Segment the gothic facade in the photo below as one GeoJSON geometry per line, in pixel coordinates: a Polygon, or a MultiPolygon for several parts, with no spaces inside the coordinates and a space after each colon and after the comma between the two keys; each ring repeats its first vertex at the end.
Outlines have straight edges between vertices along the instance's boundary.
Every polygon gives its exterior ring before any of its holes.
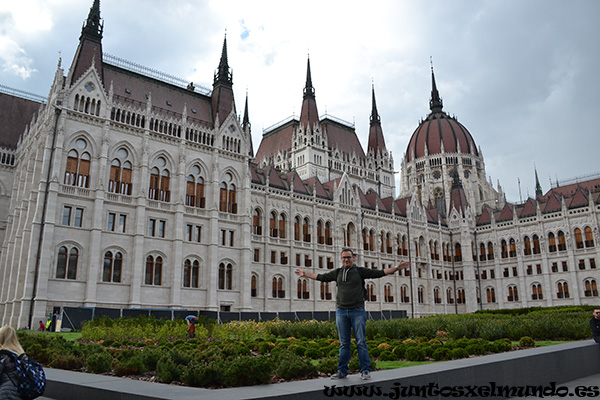
{"type": "Polygon", "coordinates": [[[600,180],[590,180],[541,191],[521,205],[506,203],[501,187],[487,181],[483,153],[468,130],[444,111],[432,71],[431,113],[417,127],[401,160],[401,185],[396,196],[393,157],[386,145],[373,87],[367,150],[362,147],[352,124],[331,116],[319,116],[309,61],[300,114],[266,130],[255,155],[247,99],[242,118],[238,117],[225,40],[211,90],[195,87],[192,83],[168,82],[103,53],[99,0],[94,0],[74,57],[66,73],[60,61],[47,99],[42,101],[11,92],[0,92],[0,224],[0,323],[22,327],[64,306],[181,309],[236,311],[318,311],[335,309],[335,286],[298,277],[292,272],[298,267],[318,272],[338,267],[341,248],[355,249],[359,265],[381,269],[410,259],[412,269],[367,284],[368,310],[406,310],[410,316],[472,312],[479,309],[590,304],[598,302],[598,222],[600,214],[600,180]]]}

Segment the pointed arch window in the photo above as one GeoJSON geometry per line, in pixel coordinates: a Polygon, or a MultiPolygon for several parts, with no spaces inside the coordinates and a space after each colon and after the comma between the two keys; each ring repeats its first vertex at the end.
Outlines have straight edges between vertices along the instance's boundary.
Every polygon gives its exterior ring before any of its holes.
{"type": "Polygon", "coordinates": [[[410,301],[409,291],[409,287],[406,285],[402,285],[400,289],[400,301],[403,303],[409,303],[410,301]]]}
{"type": "Polygon", "coordinates": [[[434,303],[437,304],[441,304],[442,302],[442,300],[440,296],[440,291],[439,287],[435,287],[433,290],[434,299],[434,303]]]}
{"type": "Polygon", "coordinates": [[[102,281],[105,282],[110,282],[117,283],[121,282],[123,257],[121,252],[117,252],[107,251],[104,256],[103,272],[102,281]]]}
{"type": "Polygon", "coordinates": [[[233,268],[231,263],[226,264],[223,262],[219,264],[218,277],[218,288],[222,290],[232,290],[232,278],[233,268]]]}
{"type": "Polygon", "coordinates": [[[516,256],[516,243],[514,239],[515,238],[510,238],[509,242],[510,248],[510,252],[509,254],[511,258],[517,257],[516,256]]]}
{"type": "Polygon", "coordinates": [[[577,249],[581,249],[584,248],[584,245],[582,233],[581,229],[577,228],[575,228],[574,232],[576,247],[577,249]]]}
{"type": "Polygon", "coordinates": [[[532,286],[532,297],[531,295],[532,300],[543,300],[542,286],[538,283],[534,283],[532,286]]]}
{"type": "Polygon", "coordinates": [[[384,302],[389,303],[390,303],[394,302],[393,289],[392,285],[390,284],[385,284],[384,287],[384,302]]]}
{"type": "Polygon", "coordinates": [[[487,288],[486,289],[486,297],[487,303],[496,303],[495,290],[493,287],[489,287],[487,288]]]}
{"type": "Polygon", "coordinates": [[[125,148],[121,148],[117,153],[117,157],[113,159],[111,165],[108,189],[109,187],[109,192],[114,193],[127,195],[131,195],[132,185],[132,164],[129,160],[129,153],[125,148]]]}
{"type": "Polygon", "coordinates": [[[480,261],[484,261],[486,260],[486,256],[485,251],[486,253],[486,248],[484,243],[480,243],[479,250],[479,259],[480,261]]]}
{"type": "MultiPolygon", "coordinates": [[[[423,286],[419,286],[417,290],[418,299],[418,303],[420,304],[424,304],[424,288],[423,286]]],[[[408,291],[408,288],[407,289],[408,291]]]]}
{"type": "Polygon", "coordinates": [[[568,284],[566,281],[561,281],[557,283],[557,298],[561,299],[562,298],[570,298],[568,284]]]}
{"type": "Polygon", "coordinates": [[[446,291],[447,297],[447,304],[454,304],[453,290],[450,288],[449,287],[446,291]]]}
{"type": "Polygon", "coordinates": [[[205,208],[205,183],[203,175],[202,177],[200,166],[194,165],[191,169],[190,173],[187,178],[186,187],[186,206],[201,208],[205,208]]]}
{"type": "Polygon", "coordinates": [[[462,252],[460,243],[456,243],[455,246],[455,262],[462,262],[462,252]]]}
{"type": "Polygon", "coordinates": [[[303,233],[303,241],[306,242],[311,242],[310,225],[310,221],[308,217],[305,217],[303,221],[302,229],[303,233]]]}
{"type": "Polygon", "coordinates": [[[531,243],[529,236],[525,236],[523,240],[524,249],[524,255],[527,256],[532,254],[531,243]]]}
{"type": "Polygon", "coordinates": [[[375,286],[373,283],[369,283],[366,285],[367,291],[367,301],[373,302],[377,301],[377,296],[375,290],[375,286]]]}
{"type": "Polygon", "coordinates": [[[318,244],[324,244],[325,242],[325,238],[324,233],[323,224],[322,220],[318,220],[317,223],[317,240],[318,244]]]}
{"type": "Polygon", "coordinates": [[[297,280],[297,293],[298,299],[309,299],[310,297],[310,293],[308,289],[308,280],[306,279],[302,279],[302,278],[297,280]]]}
{"type": "Polygon", "coordinates": [[[170,174],[165,157],[158,157],[153,166],[150,173],[149,194],[149,198],[152,200],[156,200],[166,202],[170,202],[170,174]]]}
{"type": "Polygon", "coordinates": [[[76,149],[70,150],[67,157],[67,161],[65,171],[65,175],[64,184],[78,187],[89,188],[91,155],[86,151],[88,144],[84,139],[78,139],[75,144],[76,149]]]}
{"type": "Polygon", "coordinates": [[[558,250],[561,251],[566,251],[566,241],[565,236],[563,231],[559,231],[558,234],[558,250]]]}
{"type": "Polygon", "coordinates": [[[251,279],[251,297],[257,297],[258,295],[258,277],[256,274],[252,274],[251,279]]]}
{"type": "Polygon", "coordinates": [[[62,279],[77,280],[77,271],[79,252],[77,248],[73,247],[69,248],[66,246],[61,246],[58,251],[57,260],[56,279],[62,279]]]}
{"type": "Polygon", "coordinates": [[[275,298],[285,298],[285,294],[283,277],[279,276],[275,276],[272,280],[272,297],[275,298]]]}
{"type": "Polygon", "coordinates": [[[533,250],[533,254],[540,254],[541,252],[539,237],[536,233],[532,236],[533,250]]]}
{"type": "Polygon", "coordinates": [[[197,260],[193,260],[187,259],[184,261],[183,280],[183,287],[190,288],[199,288],[199,284],[200,262],[197,260]]]}
{"type": "Polygon", "coordinates": [[[162,272],[163,260],[161,256],[155,256],[150,255],[146,258],[145,281],[145,285],[151,285],[160,286],[162,283],[162,272]]]}
{"type": "Polygon", "coordinates": [[[503,239],[501,242],[501,258],[508,258],[508,249],[506,240],[503,239]]]}
{"type": "Polygon", "coordinates": [[[325,244],[329,246],[333,245],[332,244],[332,239],[331,224],[329,221],[325,223],[325,244]]]}
{"type": "Polygon", "coordinates": [[[456,300],[457,304],[465,304],[466,302],[465,297],[465,293],[464,289],[458,287],[456,295],[456,300]]]}
{"type": "Polygon", "coordinates": [[[590,247],[594,247],[594,241],[592,229],[588,226],[584,228],[585,236],[585,246],[586,248],[590,247]]]}
{"type": "Polygon", "coordinates": [[[487,259],[489,260],[493,260],[494,258],[494,249],[493,244],[492,242],[488,242],[487,253],[487,259]]]}
{"type": "Polygon", "coordinates": [[[597,297],[598,293],[597,284],[595,279],[586,279],[584,283],[585,287],[584,297],[597,297]]]}
{"type": "Polygon", "coordinates": [[[294,240],[299,241],[300,241],[301,220],[302,219],[298,216],[296,216],[294,220],[294,240]]]}
{"type": "Polygon", "coordinates": [[[252,224],[253,234],[258,235],[262,235],[262,214],[260,209],[256,208],[254,211],[253,215],[252,224]]]}
{"type": "Polygon", "coordinates": [[[548,251],[552,253],[557,251],[556,240],[556,238],[553,232],[550,232],[548,235],[548,242],[549,246],[548,247],[548,251]]]}
{"type": "Polygon", "coordinates": [[[332,299],[332,295],[330,289],[329,282],[321,282],[320,287],[320,299],[323,300],[330,300],[332,299]]]}
{"type": "Polygon", "coordinates": [[[511,302],[520,300],[518,298],[518,290],[516,286],[517,285],[509,285],[508,288],[508,292],[507,301],[511,302]]]}
{"type": "Polygon", "coordinates": [[[219,207],[219,211],[228,213],[237,214],[237,190],[236,186],[233,182],[233,176],[229,173],[225,173],[225,180],[221,182],[220,187],[219,207]]]}

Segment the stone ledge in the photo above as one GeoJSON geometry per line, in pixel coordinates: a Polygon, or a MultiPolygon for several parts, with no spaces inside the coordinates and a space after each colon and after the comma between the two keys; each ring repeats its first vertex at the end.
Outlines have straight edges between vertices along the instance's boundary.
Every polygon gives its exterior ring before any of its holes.
{"type": "Polygon", "coordinates": [[[76,399],[95,400],[152,400],[157,399],[200,400],[217,398],[221,400],[260,399],[278,398],[300,400],[309,400],[351,397],[347,395],[326,395],[324,388],[361,385],[370,390],[377,388],[383,393],[391,393],[394,387],[409,385],[465,386],[470,385],[480,386],[493,384],[511,386],[548,385],[552,382],[563,383],[600,373],[600,346],[591,340],[582,341],[471,358],[398,369],[372,372],[372,380],[362,381],[358,375],[352,375],[343,380],[335,381],[326,378],[249,387],[219,389],[215,390],[154,383],[107,376],[52,369],[46,369],[47,383],[45,397],[58,400],[76,399]]]}

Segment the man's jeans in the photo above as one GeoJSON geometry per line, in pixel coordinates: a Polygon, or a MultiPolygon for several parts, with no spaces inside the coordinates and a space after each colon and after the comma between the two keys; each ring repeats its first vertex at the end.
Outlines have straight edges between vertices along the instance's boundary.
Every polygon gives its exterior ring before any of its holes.
{"type": "Polygon", "coordinates": [[[351,309],[336,309],[336,321],[340,343],[338,371],[342,374],[347,375],[349,371],[348,365],[351,358],[351,327],[354,332],[361,371],[370,371],[370,362],[366,340],[366,312],[364,307],[351,309]]]}

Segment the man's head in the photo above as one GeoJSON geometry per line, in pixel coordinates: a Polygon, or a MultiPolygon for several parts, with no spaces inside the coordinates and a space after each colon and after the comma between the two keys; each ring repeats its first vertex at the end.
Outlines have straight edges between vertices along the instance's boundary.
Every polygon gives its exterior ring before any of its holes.
{"type": "Polygon", "coordinates": [[[600,309],[594,309],[593,312],[593,314],[596,319],[600,319],[600,309]]]}
{"type": "Polygon", "coordinates": [[[355,259],[355,255],[351,249],[346,248],[342,250],[341,255],[341,259],[343,267],[349,268],[350,267],[354,264],[355,259]]]}

